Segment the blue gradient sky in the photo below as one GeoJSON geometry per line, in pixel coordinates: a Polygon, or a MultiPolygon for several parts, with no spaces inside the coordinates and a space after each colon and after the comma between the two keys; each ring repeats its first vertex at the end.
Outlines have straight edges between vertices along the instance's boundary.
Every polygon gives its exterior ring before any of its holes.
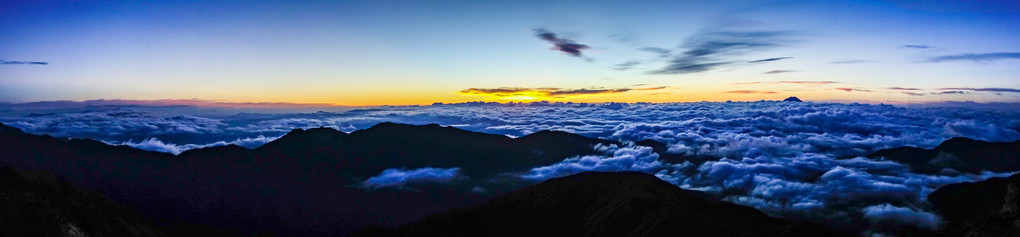
{"type": "Polygon", "coordinates": [[[890,1],[715,1],[711,3],[666,1],[573,2],[545,1],[472,2],[462,1],[265,2],[261,1],[183,2],[92,2],[4,1],[0,9],[0,102],[109,99],[195,99],[237,102],[329,103],[342,105],[421,104],[436,102],[536,100],[653,102],[782,99],[789,95],[814,100],[905,103],[943,101],[1020,102],[1020,4],[1009,1],[952,1],[918,4],[890,1]],[[662,72],[693,49],[691,41],[733,32],[751,36],[724,39],[728,42],[764,43],[768,46],[728,48],[701,60],[726,64],[695,72],[662,72]],[[590,48],[577,57],[553,50],[532,31],[540,27],[590,48]],[[519,94],[464,93],[467,89],[490,89],[512,87],[519,94]],[[656,47],[673,51],[667,58],[637,48],[656,47]],[[523,93],[549,87],[562,94],[523,93]],[[625,70],[617,64],[635,61],[639,63],[625,70]],[[749,61],[780,57],[792,58],[756,63],[749,61]],[[774,37],[760,37],[755,33],[772,32],[774,37]],[[46,61],[47,65],[23,63],[46,61]]]}

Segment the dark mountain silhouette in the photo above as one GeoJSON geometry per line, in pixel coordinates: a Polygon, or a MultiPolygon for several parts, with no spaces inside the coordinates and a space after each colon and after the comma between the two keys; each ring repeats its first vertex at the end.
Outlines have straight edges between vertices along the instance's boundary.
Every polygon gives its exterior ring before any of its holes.
{"type": "Polygon", "coordinates": [[[928,200],[932,205],[934,211],[942,216],[947,223],[941,231],[949,236],[1020,236],[1020,173],[1006,178],[991,178],[981,182],[950,184],[939,188],[928,196],[928,200]]]}
{"type": "Polygon", "coordinates": [[[789,97],[787,98],[782,101],[791,102],[803,102],[803,101],[796,97],[789,97]]]}
{"type": "Polygon", "coordinates": [[[7,166],[0,168],[0,224],[0,236],[187,236],[202,235],[231,236],[236,234],[231,232],[206,226],[185,225],[167,226],[157,226],[153,221],[138,214],[128,207],[116,204],[98,192],[76,187],[52,174],[41,171],[23,170],[7,166]]]}
{"type": "Polygon", "coordinates": [[[684,190],[648,174],[633,172],[617,172],[611,173],[585,172],[579,174],[551,179],[536,185],[500,196],[487,203],[434,215],[392,231],[375,228],[363,230],[357,234],[369,236],[605,236],[840,236],[846,235],[817,224],[803,223],[794,223],[771,217],[752,208],[704,198],[700,192],[684,190]]]}
{"type": "Polygon", "coordinates": [[[506,172],[522,172],[533,167],[553,164],[571,156],[592,154],[594,143],[616,143],[562,132],[544,131],[514,139],[503,136],[473,132],[435,125],[381,124],[349,134],[326,128],[295,130],[277,140],[253,150],[231,145],[192,150],[176,155],[141,150],[125,146],[114,146],[88,139],[69,139],[27,134],[18,129],[0,124],[0,164],[51,172],[78,186],[101,192],[115,202],[134,207],[141,215],[151,218],[160,226],[179,226],[191,223],[234,229],[245,235],[263,234],[313,236],[345,234],[369,225],[398,226],[431,214],[478,203],[492,196],[532,184],[506,172]],[[364,180],[389,168],[415,169],[424,167],[461,168],[460,177],[442,185],[419,184],[412,187],[368,190],[361,186],[364,180]]]}
{"type": "Polygon", "coordinates": [[[869,158],[881,158],[896,161],[910,165],[912,171],[919,173],[934,174],[947,169],[953,169],[961,172],[978,173],[982,170],[986,170],[998,172],[1006,172],[1020,170],[1020,141],[1008,142],[989,142],[957,137],[945,141],[933,149],[927,149],[912,147],[902,147],[880,150],[867,156],[869,158]]]}

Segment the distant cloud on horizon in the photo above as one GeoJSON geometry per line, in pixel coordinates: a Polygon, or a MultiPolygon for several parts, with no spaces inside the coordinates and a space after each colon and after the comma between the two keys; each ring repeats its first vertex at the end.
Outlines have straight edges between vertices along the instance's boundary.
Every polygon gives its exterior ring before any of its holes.
{"type": "Polygon", "coordinates": [[[1006,88],[940,88],[936,90],[948,90],[967,91],[988,92],[1003,92],[1016,93],[1020,93],[1020,89],[1006,88]]]}
{"type": "Polygon", "coordinates": [[[818,85],[837,84],[841,82],[833,81],[763,81],[758,81],[754,82],[745,82],[731,83],[731,85],[737,85],[758,84],[797,84],[818,85]]]}
{"type": "Polygon", "coordinates": [[[731,91],[727,91],[722,93],[741,94],[778,94],[778,92],[772,91],[767,91],[749,90],[735,90],[731,91]]]}
{"type": "Polygon", "coordinates": [[[299,107],[321,107],[338,106],[327,103],[298,103],[276,102],[229,102],[209,100],[193,99],[168,99],[146,100],[102,99],[96,100],[72,101],[71,100],[49,101],[44,101],[21,103],[7,103],[16,106],[36,106],[59,107],[103,106],[125,106],[130,105],[153,106],[185,106],[208,107],[223,107],[246,108],[276,108],[299,107]]]}
{"type": "Polygon", "coordinates": [[[502,98],[519,97],[517,96],[535,97],[535,99],[552,98],[561,98],[564,96],[589,95],[602,94],[621,93],[636,90],[658,90],[668,88],[664,86],[659,87],[643,88],[615,88],[617,89],[597,88],[567,89],[546,87],[542,88],[510,87],[490,88],[471,88],[460,91],[461,94],[494,96],[502,98]]]}

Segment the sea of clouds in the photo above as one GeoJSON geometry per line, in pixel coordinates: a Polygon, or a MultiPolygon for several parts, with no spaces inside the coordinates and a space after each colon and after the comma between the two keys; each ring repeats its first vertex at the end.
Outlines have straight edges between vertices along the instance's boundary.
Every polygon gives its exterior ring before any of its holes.
{"type": "MultiPolygon", "coordinates": [[[[962,107],[906,107],[887,105],[760,101],[756,102],[706,102],[655,104],[645,103],[607,103],[603,104],[561,103],[496,104],[492,103],[440,104],[429,106],[389,106],[327,112],[272,114],[246,113],[229,116],[204,116],[200,114],[160,116],[145,112],[144,108],[122,109],[99,109],[4,117],[0,121],[31,133],[67,137],[87,137],[109,143],[177,154],[188,149],[229,144],[254,148],[297,128],[330,127],[347,132],[367,128],[381,122],[420,124],[434,123],[473,131],[518,137],[542,130],[559,130],[593,137],[622,141],[626,145],[593,147],[600,154],[569,158],[559,163],[513,175],[536,181],[587,171],[639,171],[649,173],[683,188],[705,191],[731,202],[751,206],[773,215],[796,219],[818,220],[849,229],[857,229],[864,225],[886,225],[893,223],[914,228],[932,230],[942,222],[924,201],[928,194],[945,184],[980,180],[1009,173],[997,173],[924,175],[910,172],[907,166],[894,162],[868,159],[863,156],[878,150],[901,146],[932,148],[948,138],[963,137],[989,141],[1020,141],[1020,110],[962,107]],[[648,139],[666,144],[670,153],[699,158],[689,161],[666,162],[648,147],[636,146],[629,142],[648,139]]],[[[365,186],[374,189],[424,181],[446,182],[458,174],[457,167],[431,167],[426,170],[392,169],[366,180],[365,186]]]]}

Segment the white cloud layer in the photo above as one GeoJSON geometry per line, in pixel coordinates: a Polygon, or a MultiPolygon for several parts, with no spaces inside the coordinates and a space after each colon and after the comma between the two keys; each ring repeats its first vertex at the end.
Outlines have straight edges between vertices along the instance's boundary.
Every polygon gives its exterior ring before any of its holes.
{"type": "Polygon", "coordinates": [[[414,183],[425,183],[429,182],[436,183],[445,183],[450,181],[457,177],[460,173],[460,168],[439,168],[428,167],[411,170],[397,169],[386,169],[379,175],[367,178],[362,184],[362,187],[368,189],[375,189],[389,187],[402,187],[407,184],[414,183]]]}

